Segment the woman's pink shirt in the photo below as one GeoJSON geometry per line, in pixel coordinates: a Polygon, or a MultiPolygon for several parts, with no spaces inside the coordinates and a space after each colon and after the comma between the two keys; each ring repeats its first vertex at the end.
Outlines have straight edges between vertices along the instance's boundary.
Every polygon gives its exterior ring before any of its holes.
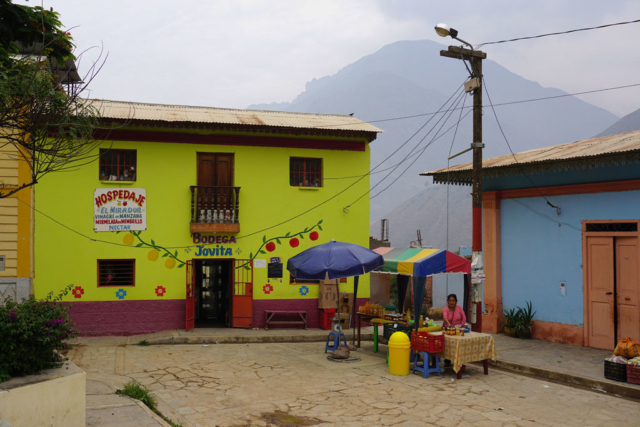
{"type": "Polygon", "coordinates": [[[466,323],[466,316],[463,309],[460,305],[456,305],[456,307],[453,313],[452,313],[447,305],[443,309],[443,317],[449,321],[453,326],[459,325],[461,326],[466,323]]]}

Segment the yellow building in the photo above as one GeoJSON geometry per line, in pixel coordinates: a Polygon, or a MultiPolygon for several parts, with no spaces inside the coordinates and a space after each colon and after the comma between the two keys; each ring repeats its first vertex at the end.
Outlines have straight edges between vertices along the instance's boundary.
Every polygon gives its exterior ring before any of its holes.
{"type": "MultiPolygon", "coordinates": [[[[33,254],[32,250],[33,240],[33,220],[31,206],[33,198],[33,188],[27,188],[5,198],[0,198],[0,303],[9,296],[16,300],[26,298],[30,295],[33,276],[33,254]]],[[[22,183],[30,181],[30,170],[28,165],[20,156],[17,148],[10,144],[0,144],[0,194],[7,194],[16,189],[22,183]]]]}
{"type": "MultiPolygon", "coordinates": [[[[48,175],[37,184],[38,209],[68,227],[37,216],[35,249],[37,274],[35,293],[38,298],[73,283],[73,291],[65,299],[72,303],[71,315],[83,335],[130,334],[162,330],[212,326],[263,327],[266,310],[306,311],[309,327],[318,326],[318,282],[295,282],[285,268],[287,259],[312,246],[334,239],[369,246],[369,205],[367,197],[345,210],[346,206],[369,190],[370,146],[380,129],[349,116],[289,113],[102,101],[96,101],[105,129],[99,136],[104,140],[96,154],[97,160],[73,172],[48,175]]],[[[358,293],[365,300],[369,295],[369,279],[363,276],[358,293]]],[[[351,291],[353,286],[351,278],[340,290],[351,291]]]]}

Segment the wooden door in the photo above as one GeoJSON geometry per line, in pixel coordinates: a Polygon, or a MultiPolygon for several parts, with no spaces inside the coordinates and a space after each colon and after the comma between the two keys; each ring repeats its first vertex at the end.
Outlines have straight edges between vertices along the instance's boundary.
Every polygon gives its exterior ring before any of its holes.
{"type": "Polygon", "coordinates": [[[186,264],[186,326],[185,328],[187,332],[195,328],[195,292],[194,288],[195,284],[195,271],[193,261],[189,260],[186,264]]]}
{"type": "Polygon", "coordinates": [[[613,350],[615,343],[615,310],[614,287],[615,282],[614,271],[614,237],[593,237],[589,236],[587,240],[587,267],[588,307],[589,346],[597,348],[613,350]]]}
{"type": "Polygon", "coordinates": [[[640,314],[638,304],[638,295],[640,286],[640,282],[638,274],[638,239],[635,237],[618,237],[615,239],[616,267],[616,304],[617,326],[617,341],[626,337],[630,337],[635,340],[640,340],[640,314]]]}
{"type": "Polygon", "coordinates": [[[235,259],[233,263],[232,303],[231,312],[232,321],[230,326],[241,328],[251,328],[253,323],[253,261],[248,259],[235,259]]]}
{"type": "Polygon", "coordinates": [[[203,187],[222,187],[233,186],[233,154],[225,153],[197,153],[197,159],[198,163],[197,168],[198,180],[197,185],[203,187]]]}

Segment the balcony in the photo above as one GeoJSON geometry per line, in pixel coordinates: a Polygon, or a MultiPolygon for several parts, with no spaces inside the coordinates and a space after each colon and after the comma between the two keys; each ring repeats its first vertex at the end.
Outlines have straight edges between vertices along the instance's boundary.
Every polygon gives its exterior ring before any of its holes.
{"type": "Polygon", "coordinates": [[[240,187],[213,187],[191,186],[191,214],[190,229],[191,233],[197,232],[199,233],[216,232],[236,233],[240,231],[239,218],[239,195],[240,187]]]}

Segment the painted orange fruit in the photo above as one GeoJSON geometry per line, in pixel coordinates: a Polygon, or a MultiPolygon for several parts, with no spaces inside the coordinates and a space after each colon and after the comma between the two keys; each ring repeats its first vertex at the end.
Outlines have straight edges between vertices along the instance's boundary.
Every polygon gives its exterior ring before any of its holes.
{"type": "Polygon", "coordinates": [[[148,259],[151,261],[155,261],[158,259],[159,255],[159,251],[155,249],[153,249],[149,251],[148,255],[148,259]]]}
{"type": "Polygon", "coordinates": [[[165,265],[166,268],[171,269],[175,267],[176,263],[175,259],[171,258],[170,258],[166,260],[165,265]]]}
{"type": "Polygon", "coordinates": [[[132,245],[134,241],[134,237],[133,234],[129,233],[128,233],[124,236],[123,241],[123,243],[126,245],[132,245]]]}

